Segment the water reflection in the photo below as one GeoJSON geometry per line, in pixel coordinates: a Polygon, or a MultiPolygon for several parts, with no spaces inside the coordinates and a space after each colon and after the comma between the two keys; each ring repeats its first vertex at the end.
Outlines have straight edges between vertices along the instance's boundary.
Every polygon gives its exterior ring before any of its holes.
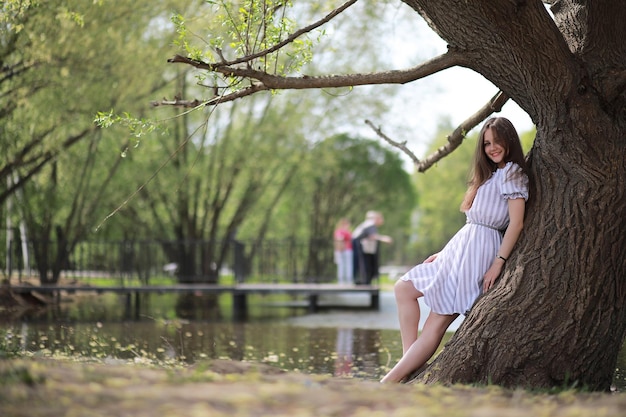
{"type": "MultiPolygon", "coordinates": [[[[59,354],[84,358],[98,358],[104,360],[181,361],[189,364],[208,359],[229,359],[267,363],[285,370],[378,380],[395,364],[402,351],[398,329],[389,328],[366,328],[355,325],[370,320],[375,323],[377,313],[359,311],[345,314],[346,319],[321,326],[300,325],[304,310],[276,307],[274,300],[257,301],[251,309],[253,320],[241,324],[229,319],[228,303],[223,311],[213,311],[208,318],[192,313],[185,319],[179,318],[180,306],[176,297],[158,296],[144,300],[139,320],[127,320],[121,299],[100,296],[82,302],[62,305],[28,318],[0,324],[0,351],[26,351],[49,355],[59,354]]],[[[621,351],[614,383],[621,392],[626,388],[626,349],[621,351]]],[[[316,320],[337,316],[318,314],[316,320]]]]}
{"type": "Polygon", "coordinates": [[[350,328],[337,328],[337,335],[335,351],[336,351],[335,369],[334,376],[347,376],[352,375],[353,357],[354,329],[350,328]]]}
{"type": "Polygon", "coordinates": [[[5,343],[21,351],[37,352],[47,355],[65,355],[84,358],[117,359],[167,362],[173,360],[193,363],[209,358],[231,359],[266,363],[283,369],[312,373],[373,379],[379,379],[390,364],[390,358],[397,357],[401,351],[396,330],[312,328],[296,327],[275,322],[243,323],[220,323],[169,321],[143,321],[139,322],[85,323],[46,325],[39,323],[24,323],[6,328],[5,343]]]}

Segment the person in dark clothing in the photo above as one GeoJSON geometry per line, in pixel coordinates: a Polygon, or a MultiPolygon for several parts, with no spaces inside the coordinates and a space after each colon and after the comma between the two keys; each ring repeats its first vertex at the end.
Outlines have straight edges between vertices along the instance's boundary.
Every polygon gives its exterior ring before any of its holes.
{"type": "Polygon", "coordinates": [[[354,275],[356,284],[361,284],[370,285],[374,278],[378,277],[379,273],[379,247],[378,242],[392,243],[391,237],[379,234],[378,227],[384,223],[384,219],[381,213],[376,211],[368,211],[366,215],[365,221],[358,225],[352,233],[353,239],[354,275]]]}

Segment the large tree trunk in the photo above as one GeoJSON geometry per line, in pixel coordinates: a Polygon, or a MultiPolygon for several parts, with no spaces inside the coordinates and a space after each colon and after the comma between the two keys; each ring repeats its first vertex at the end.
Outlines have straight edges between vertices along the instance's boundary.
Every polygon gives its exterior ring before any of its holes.
{"type": "Polygon", "coordinates": [[[624,139],[626,132],[614,129],[598,114],[587,114],[565,130],[556,123],[539,132],[531,159],[532,193],[525,222],[525,230],[496,287],[477,301],[464,323],[431,367],[434,371],[424,373],[424,380],[430,382],[491,382],[507,386],[549,387],[571,385],[586,386],[592,389],[607,389],[611,384],[626,325],[626,162],[624,155],[624,139]],[[600,147],[591,138],[599,136],[609,139],[600,147]]]}
{"type": "Polygon", "coordinates": [[[527,111],[537,126],[537,136],[530,155],[531,197],[528,203],[524,231],[496,287],[477,301],[460,329],[420,379],[427,382],[478,382],[514,386],[545,387],[575,385],[600,390],[609,389],[626,329],[626,119],[624,86],[626,53],[624,45],[626,6],[620,1],[588,2],[560,1],[555,12],[556,26],[538,2],[438,1],[404,0],[421,13],[454,50],[469,57],[466,65],[483,74],[527,111]],[[452,23],[463,19],[462,25],[452,23]]]}

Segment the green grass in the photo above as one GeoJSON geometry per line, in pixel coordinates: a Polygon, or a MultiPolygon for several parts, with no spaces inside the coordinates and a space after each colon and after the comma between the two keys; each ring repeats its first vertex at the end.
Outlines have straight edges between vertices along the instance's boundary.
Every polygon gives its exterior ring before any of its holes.
{"type": "Polygon", "coordinates": [[[14,417],[59,415],[94,416],[132,415],[137,417],[160,415],[172,416],[209,415],[214,417],[239,416],[307,417],[328,416],[345,417],[406,416],[440,417],[487,416],[510,417],[530,416],[605,417],[622,415],[626,405],[626,397],[622,395],[565,391],[556,395],[529,392],[521,389],[509,390],[494,386],[485,387],[425,385],[383,385],[373,381],[364,381],[352,378],[338,378],[327,375],[307,375],[295,372],[278,373],[271,367],[243,362],[211,361],[192,367],[173,367],[147,366],[143,363],[127,364],[31,359],[0,363],[0,413],[14,417]]]}

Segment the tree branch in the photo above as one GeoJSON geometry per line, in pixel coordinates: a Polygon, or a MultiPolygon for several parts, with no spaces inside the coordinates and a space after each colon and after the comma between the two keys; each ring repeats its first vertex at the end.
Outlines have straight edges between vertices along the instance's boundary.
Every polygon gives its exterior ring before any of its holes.
{"type": "MultiPolygon", "coordinates": [[[[224,61],[220,63],[220,65],[231,66],[252,61],[253,60],[277,51],[290,43],[294,42],[297,38],[327,23],[338,15],[357,2],[359,0],[350,0],[331,12],[323,18],[314,23],[299,30],[290,35],[284,40],[263,51],[260,51],[256,53],[230,61],[224,61]]],[[[224,59],[219,50],[218,53],[222,59],[224,59]]]]}
{"type": "MultiPolygon", "coordinates": [[[[0,193],[0,204],[5,201],[8,197],[21,188],[26,184],[52,160],[56,158],[61,152],[69,148],[78,142],[89,133],[94,131],[95,127],[91,126],[73,136],[66,138],[60,146],[46,151],[32,157],[28,163],[31,165],[26,172],[26,175],[20,175],[19,181],[15,183],[0,193]]],[[[23,150],[19,160],[11,162],[3,168],[0,178],[6,178],[7,175],[12,175],[13,169],[19,168],[24,166],[21,159],[26,153],[30,149],[26,146],[23,150]]],[[[47,133],[40,137],[43,140],[47,133]]],[[[33,146],[41,141],[36,141],[33,146]]],[[[52,132],[53,128],[47,132],[52,132]]]]}
{"type": "Polygon", "coordinates": [[[151,103],[153,107],[164,106],[170,106],[188,108],[193,108],[203,106],[207,106],[216,105],[236,100],[237,99],[251,95],[260,91],[270,90],[262,84],[255,84],[229,94],[217,96],[205,101],[201,101],[197,99],[193,100],[186,100],[175,97],[173,100],[164,99],[160,101],[154,101],[151,103]]]}
{"type": "Polygon", "coordinates": [[[377,135],[393,146],[401,150],[411,158],[418,172],[423,173],[437,162],[454,151],[455,149],[459,147],[466,135],[466,134],[492,114],[501,111],[503,105],[508,101],[509,97],[500,91],[485,105],[479,110],[459,125],[447,138],[448,142],[422,161],[421,161],[405,146],[406,142],[399,143],[389,138],[382,132],[380,128],[376,128],[369,120],[364,121],[377,133],[377,135]]]}
{"type": "Polygon", "coordinates": [[[395,147],[399,149],[411,158],[415,166],[419,166],[421,162],[415,155],[412,151],[406,147],[406,141],[402,142],[397,142],[393,140],[384,134],[380,128],[381,127],[375,127],[373,123],[369,120],[365,120],[365,123],[369,125],[373,129],[377,135],[390,144],[395,147]]]}
{"type": "Polygon", "coordinates": [[[311,89],[350,87],[366,85],[393,84],[404,84],[420,79],[456,65],[463,62],[464,56],[454,50],[448,50],[447,52],[412,68],[365,74],[355,74],[320,76],[283,77],[248,68],[235,67],[219,64],[213,64],[177,55],[167,61],[171,63],[183,63],[199,69],[220,73],[226,76],[233,76],[257,81],[250,86],[226,95],[213,98],[205,101],[176,99],[170,100],[165,99],[159,102],[153,102],[152,106],[171,105],[185,107],[193,107],[203,104],[208,106],[230,101],[265,90],[311,89]]]}
{"type": "Polygon", "coordinates": [[[226,76],[232,76],[257,80],[270,89],[304,89],[350,87],[362,85],[387,84],[404,84],[427,76],[456,65],[462,62],[462,55],[453,51],[449,51],[444,54],[438,56],[417,66],[403,70],[394,70],[374,73],[318,76],[311,76],[305,75],[298,77],[279,76],[249,68],[236,67],[219,64],[211,64],[178,55],[167,61],[171,63],[184,63],[198,68],[220,73],[226,76]]]}

